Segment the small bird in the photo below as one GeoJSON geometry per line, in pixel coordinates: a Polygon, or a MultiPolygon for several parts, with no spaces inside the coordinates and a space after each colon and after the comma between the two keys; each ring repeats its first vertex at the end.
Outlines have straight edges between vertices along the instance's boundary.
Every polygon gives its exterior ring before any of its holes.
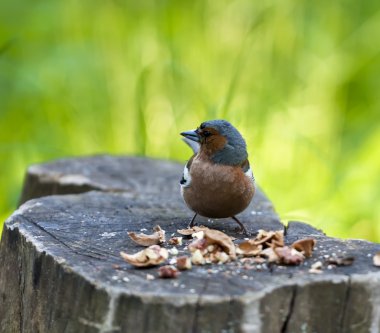
{"type": "Polygon", "coordinates": [[[246,227],[234,216],[244,210],[250,204],[255,192],[255,180],[248,159],[248,155],[245,140],[235,127],[225,120],[211,120],[202,123],[197,129],[179,133],[185,137],[184,141],[193,149],[194,154],[187,163],[184,168],[182,179],[180,180],[182,197],[187,205],[195,214],[188,227],[193,227],[195,219],[198,214],[209,218],[232,218],[238,223],[242,232],[248,234],[246,227]]]}

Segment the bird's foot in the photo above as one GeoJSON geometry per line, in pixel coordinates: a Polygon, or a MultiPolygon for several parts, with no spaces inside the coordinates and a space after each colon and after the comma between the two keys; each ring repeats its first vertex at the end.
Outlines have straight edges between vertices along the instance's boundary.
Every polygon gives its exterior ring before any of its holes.
{"type": "Polygon", "coordinates": [[[196,217],[198,215],[196,212],[195,214],[188,225],[188,229],[189,229],[193,228],[196,217]]]}
{"type": "Polygon", "coordinates": [[[245,226],[234,216],[230,217],[236,221],[240,228],[239,229],[239,233],[246,235],[248,238],[250,235],[245,226]]]}

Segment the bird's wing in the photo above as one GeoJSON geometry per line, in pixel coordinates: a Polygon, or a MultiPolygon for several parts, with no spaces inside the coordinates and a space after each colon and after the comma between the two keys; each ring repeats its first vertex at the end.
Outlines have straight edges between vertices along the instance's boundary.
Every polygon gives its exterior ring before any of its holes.
{"type": "Polygon", "coordinates": [[[193,150],[194,154],[197,154],[198,153],[200,148],[200,144],[194,141],[190,140],[186,138],[182,138],[183,141],[193,150]]]}
{"type": "Polygon", "coordinates": [[[247,158],[242,164],[241,167],[246,176],[250,178],[254,182],[255,180],[252,170],[250,166],[250,164],[247,158]]]}
{"type": "Polygon", "coordinates": [[[190,186],[191,180],[190,169],[193,159],[196,154],[194,154],[186,164],[184,168],[183,174],[181,179],[180,181],[181,187],[186,187],[190,186]]]}

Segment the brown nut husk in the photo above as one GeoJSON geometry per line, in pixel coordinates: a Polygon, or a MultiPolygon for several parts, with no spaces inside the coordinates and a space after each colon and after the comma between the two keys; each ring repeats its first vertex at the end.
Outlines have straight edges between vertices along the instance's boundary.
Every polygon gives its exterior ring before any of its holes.
{"type": "Polygon", "coordinates": [[[165,231],[158,225],[154,227],[154,233],[150,235],[149,235],[142,233],[128,232],[129,237],[136,243],[139,245],[146,246],[156,245],[161,244],[166,241],[165,240],[165,231]]]}
{"type": "Polygon", "coordinates": [[[267,231],[260,229],[256,237],[250,241],[257,245],[258,245],[262,244],[264,248],[269,247],[283,247],[284,245],[284,240],[283,231],[267,231]]]}
{"type": "Polygon", "coordinates": [[[212,229],[206,229],[208,230],[204,230],[204,239],[206,239],[207,243],[207,245],[219,245],[223,250],[225,252],[228,254],[231,260],[235,260],[236,258],[236,251],[235,246],[230,237],[224,233],[220,231],[212,229]]]}
{"type": "Polygon", "coordinates": [[[241,243],[236,246],[236,254],[241,255],[245,257],[251,257],[256,256],[260,254],[262,250],[262,244],[258,245],[253,242],[249,240],[241,243]]]}
{"type": "Polygon", "coordinates": [[[154,266],[158,265],[167,260],[169,254],[167,250],[163,248],[158,245],[152,245],[145,249],[134,254],[128,254],[124,252],[120,252],[121,257],[127,262],[132,265],[136,267],[145,267],[154,266]]]}
{"type": "Polygon", "coordinates": [[[178,233],[184,236],[191,236],[195,233],[201,231],[209,229],[209,228],[202,226],[193,226],[195,227],[184,229],[178,229],[177,232],[178,233]]]}
{"type": "Polygon", "coordinates": [[[302,253],[307,257],[311,257],[313,252],[314,247],[316,243],[316,240],[312,238],[306,238],[297,241],[292,244],[291,247],[302,253]]]}

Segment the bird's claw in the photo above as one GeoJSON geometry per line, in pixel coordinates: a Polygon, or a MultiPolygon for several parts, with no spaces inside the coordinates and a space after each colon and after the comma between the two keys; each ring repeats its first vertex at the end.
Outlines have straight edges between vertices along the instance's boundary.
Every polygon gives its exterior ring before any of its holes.
{"type": "Polygon", "coordinates": [[[238,232],[241,234],[245,234],[248,238],[250,235],[245,226],[234,216],[232,216],[232,219],[236,220],[235,221],[239,226],[240,227],[238,232]]]}

